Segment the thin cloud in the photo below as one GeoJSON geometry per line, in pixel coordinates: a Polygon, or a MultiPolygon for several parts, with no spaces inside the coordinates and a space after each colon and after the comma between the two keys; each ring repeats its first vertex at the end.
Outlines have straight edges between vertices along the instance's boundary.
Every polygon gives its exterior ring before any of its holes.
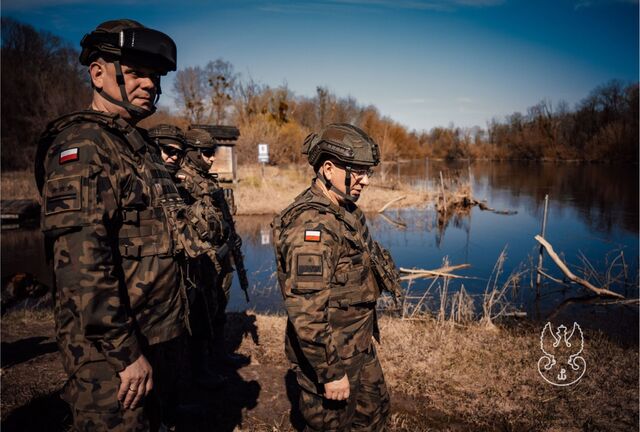
{"type": "Polygon", "coordinates": [[[470,98],[466,97],[458,97],[457,99],[456,97],[456,102],[462,104],[472,104],[473,102],[474,101],[470,98]]]}
{"type": "Polygon", "coordinates": [[[608,5],[612,3],[618,3],[635,4],[635,5],[639,4],[639,0],[579,0],[574,3],[574,10],[583,9],[598,6],[604,6],[608,5]]]}
{"type": "Polygon", "coordinates": [[[412,105],[416,105],[428,103],[433,101],[433,99],[429,98],[409,98],[407,99],[400,99],[396,101],[397,103],[401,104],[412,105]]]}
{"type": "Polygon", "coordinates": [[[77,5],[86,4],[86,5],[105,4],[116,4],[131,5],[144,3],[151,5],[157,3],[150,0],[96,0],[92,1],[86,0],[6,0],[2,1],[2,9],[8,11],[29,10],[43,8],[77,5]]]}

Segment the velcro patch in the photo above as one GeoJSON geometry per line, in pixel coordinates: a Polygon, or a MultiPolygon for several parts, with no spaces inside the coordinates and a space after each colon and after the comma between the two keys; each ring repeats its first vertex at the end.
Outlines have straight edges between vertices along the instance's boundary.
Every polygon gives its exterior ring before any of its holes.
{"type": "Polygon", "coordinates": [[[81,198],[81,188],[82,180],[81,176],[68,177],[48,180],[46,184],[44,201],[45,211],[45,215],[51,215],[57,213],[68,211],[76,211],[82,209],[81,198]]]}
{"type": "Polygon", "coordinates": [[[322,276],[323,272],[323,264],[322,255],[308,254],[301,254],[297,256],[296,268],[298,276],[322,276]]]}
{"type": "Polygon", "coordinates": [[[310,242],[320,242],[321,238],[321,231],[317,230],[305,230],[305,233],[304,240],[310,242]]]}
{"type": "Polygon", "coordinates": [[[62,151],[59,155],[59,164],[63,164],[68,162],[77,161],[79,158],[79,150],[76,146],[76,148],[73,148],[62,151]]]}

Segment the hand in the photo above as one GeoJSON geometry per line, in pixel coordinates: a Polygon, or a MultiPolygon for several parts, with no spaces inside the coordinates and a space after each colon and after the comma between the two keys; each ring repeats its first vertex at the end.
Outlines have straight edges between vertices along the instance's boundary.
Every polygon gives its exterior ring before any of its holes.
{"type": "Polygon", "coordinates": [[[325,399],[336,400],[345,400],[349,398],[350,392],[350,387],[348,378],[346,374],[340,379],[335,381],[329,382],[324,384],[325,394],[325,399]]]}
{"type": "Polygon", "coordinates": [[[138,359],[132,363],[119,373],[121,380],[121,384],[118,393],[118,399],[122,402],[124,409],[130,408],[134,409],[143,397],[147,395],[153,388],[152,372],[152,368],[143,354],[138,359]]]}

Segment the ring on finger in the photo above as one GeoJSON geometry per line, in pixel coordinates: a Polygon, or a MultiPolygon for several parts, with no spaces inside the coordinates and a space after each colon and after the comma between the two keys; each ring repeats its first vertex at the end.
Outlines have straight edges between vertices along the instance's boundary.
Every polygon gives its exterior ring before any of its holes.
{"type": "Polygon", "coordinates": [[[128,390],[133,393],[137,393],[137,389],[133,387],[130,387],[128,390]]]}

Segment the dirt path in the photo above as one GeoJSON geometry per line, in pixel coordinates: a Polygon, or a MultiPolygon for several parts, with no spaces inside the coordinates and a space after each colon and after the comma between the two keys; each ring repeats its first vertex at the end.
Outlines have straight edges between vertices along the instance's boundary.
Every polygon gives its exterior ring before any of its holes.
{"type": "MultiPolygon", "coordinates": [[[[392,412],[388,431],[593,431],[600,430],[615,431],[638,430],[638,346],[620,347],[598,334],[585,334],[585,356],[589,371],[580,383],[566,390],[543,383],[535,368],[539,353],[540,330],[531,325],[489,331],[476,324],[461,328],[433,322],[411,322],[383,317],[381,321],[382,343],[379,353],[392,398],[392,412]]],[[[193,386],[186,389],[186,402],[180,407],[183,430],[248,431],[289,431],[299,429],[301,424],[294,405],[297,397],[283,348],[285,317],[246,313],[230,313],[228,347],[247,358],[247,365],[237,369],[223,369],[229,381],[223,388],[213,392],[193,386]]],[[[15,312],[2,318],[2,431],[61,431],[68,429],[69,411],[58,395],[65,379],[53,338],[53,322],[50,314],[15,312]]]]}

